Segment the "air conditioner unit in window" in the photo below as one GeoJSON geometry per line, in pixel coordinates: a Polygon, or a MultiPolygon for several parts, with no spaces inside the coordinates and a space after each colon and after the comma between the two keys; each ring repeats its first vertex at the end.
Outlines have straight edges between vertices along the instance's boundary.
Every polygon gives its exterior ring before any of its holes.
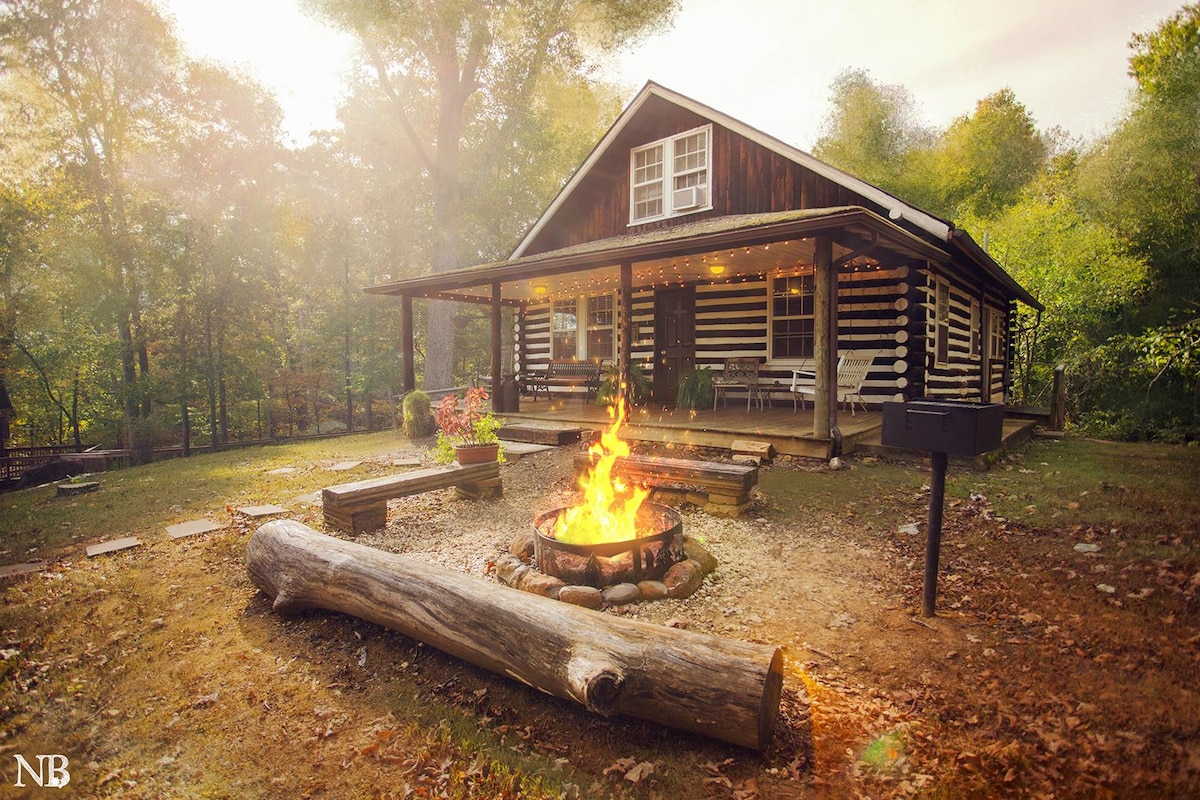
{"type": "Polygon", "coordinates": [[[704,204],[705,198],[705,188],[701,186],[694,186],[682,189],[678,189],[673,192],[672,206],[674,210],[679,210],[698,207],[704,204]]]}

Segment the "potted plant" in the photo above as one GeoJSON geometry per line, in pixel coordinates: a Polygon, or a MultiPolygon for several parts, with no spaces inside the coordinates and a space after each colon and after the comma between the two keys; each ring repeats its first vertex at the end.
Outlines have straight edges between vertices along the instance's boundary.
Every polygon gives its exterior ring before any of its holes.
{"type": "Polygon", "coordinates": [[[679,409],[703,409],[712,408],[714,393],[712,372],[706,368],[700,368],[689,371],[678,382],[676,404],[679,409]]]}
{"type": "Polygon", "coordinates": [[[443,398],[435,408],[434,415],[438,428],[435,456],[440,463],[448,463],[455,459],[461,464],[482,463],[493,460],[502,460],[499,445],[498,431],[504,424],[504,420],[495,416],[492,412],[484,410],[489,394],[482,388],[467,389],[460,408],[460,397],[456,394],[450,394],[443,398]]]}
{"type": "MultiPolygon", "coordinates": [[[[637,406],[646,400],[650,394],[650,381],[640,363],[632,361],[629,366],[627,393],[626,401],[629,406],[637,406]]],[[[615,404],[619,391],[621,375],[617,364],[611,363],[604,368],[596,395],[596,404],[602,407],[606,407],[615,404]]]]}

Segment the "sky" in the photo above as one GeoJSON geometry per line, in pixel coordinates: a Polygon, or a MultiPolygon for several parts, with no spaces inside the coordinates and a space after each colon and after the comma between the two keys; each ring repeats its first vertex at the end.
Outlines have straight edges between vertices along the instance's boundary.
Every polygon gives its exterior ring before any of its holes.
{"type": "MultiPolygon", "coordinates": [[[[1058,126],[1085,140],[1105,134],[1120,117],[1133,84],[1127,73],[1131,34],[1150,31],[1184,5],[1184,0],[685,0],[672,28],[607,61],[606,76],[627,87],[629,99],[646,80],[653,80],[805,150],[811,150],[829,112],[830,84],[845,68],[863,68],[879,83],[902,85],[910,92],[921,121],[938,129],[973,110],[977,101],[1002,88],[1011,88],[1042,130],[1058,126]]],[[[303,13],[297,0],[157,0],[177,24],[177,33],[194,56],[220,61],[244,71],[274,93],[285,110],[285,135],[295,145],[305,145],[310,130],[336,127],[336,109],[355,50],[355,41],[303,13]]]]}

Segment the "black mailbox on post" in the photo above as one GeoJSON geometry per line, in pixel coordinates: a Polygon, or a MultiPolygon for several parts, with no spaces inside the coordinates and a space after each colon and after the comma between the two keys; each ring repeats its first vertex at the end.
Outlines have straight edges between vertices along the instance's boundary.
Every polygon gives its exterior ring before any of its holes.
{"type": "Polygon", "coordinates": [[[882,445],[931,452],[931,486],[923,597],[923,614],[928,617],[935,616],[936,592],[946,469],[949,455],[973,457],[999,448],[1002,442],[1003,408],[1001,404],[927,400],[921,401],[883,403],[882,445]]]}
{"type": "Polygon", "coordinates": [[[881,439],[883,445],[928,452],[937,452],[960,456],[976,456],[999,448],[1002,440],[1003,405],[994,403],[976,403],[961,401],[914,401],[910,402],[884,402],[883,407],[883,423],[881,439]]]}

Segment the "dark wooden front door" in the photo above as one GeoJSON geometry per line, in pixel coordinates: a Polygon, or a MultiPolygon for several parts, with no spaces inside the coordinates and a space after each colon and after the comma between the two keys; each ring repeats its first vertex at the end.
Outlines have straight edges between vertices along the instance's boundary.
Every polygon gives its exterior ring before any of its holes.
{"type": "Polygon", "coordinates": [[[653,394],[655,402],[664,403],[674,402],[680,377],[693,368],[695,360],[695,294],[694,287],[689,286],[684,288],[655,291],[655,365],[653,375],[653,394]]]}

